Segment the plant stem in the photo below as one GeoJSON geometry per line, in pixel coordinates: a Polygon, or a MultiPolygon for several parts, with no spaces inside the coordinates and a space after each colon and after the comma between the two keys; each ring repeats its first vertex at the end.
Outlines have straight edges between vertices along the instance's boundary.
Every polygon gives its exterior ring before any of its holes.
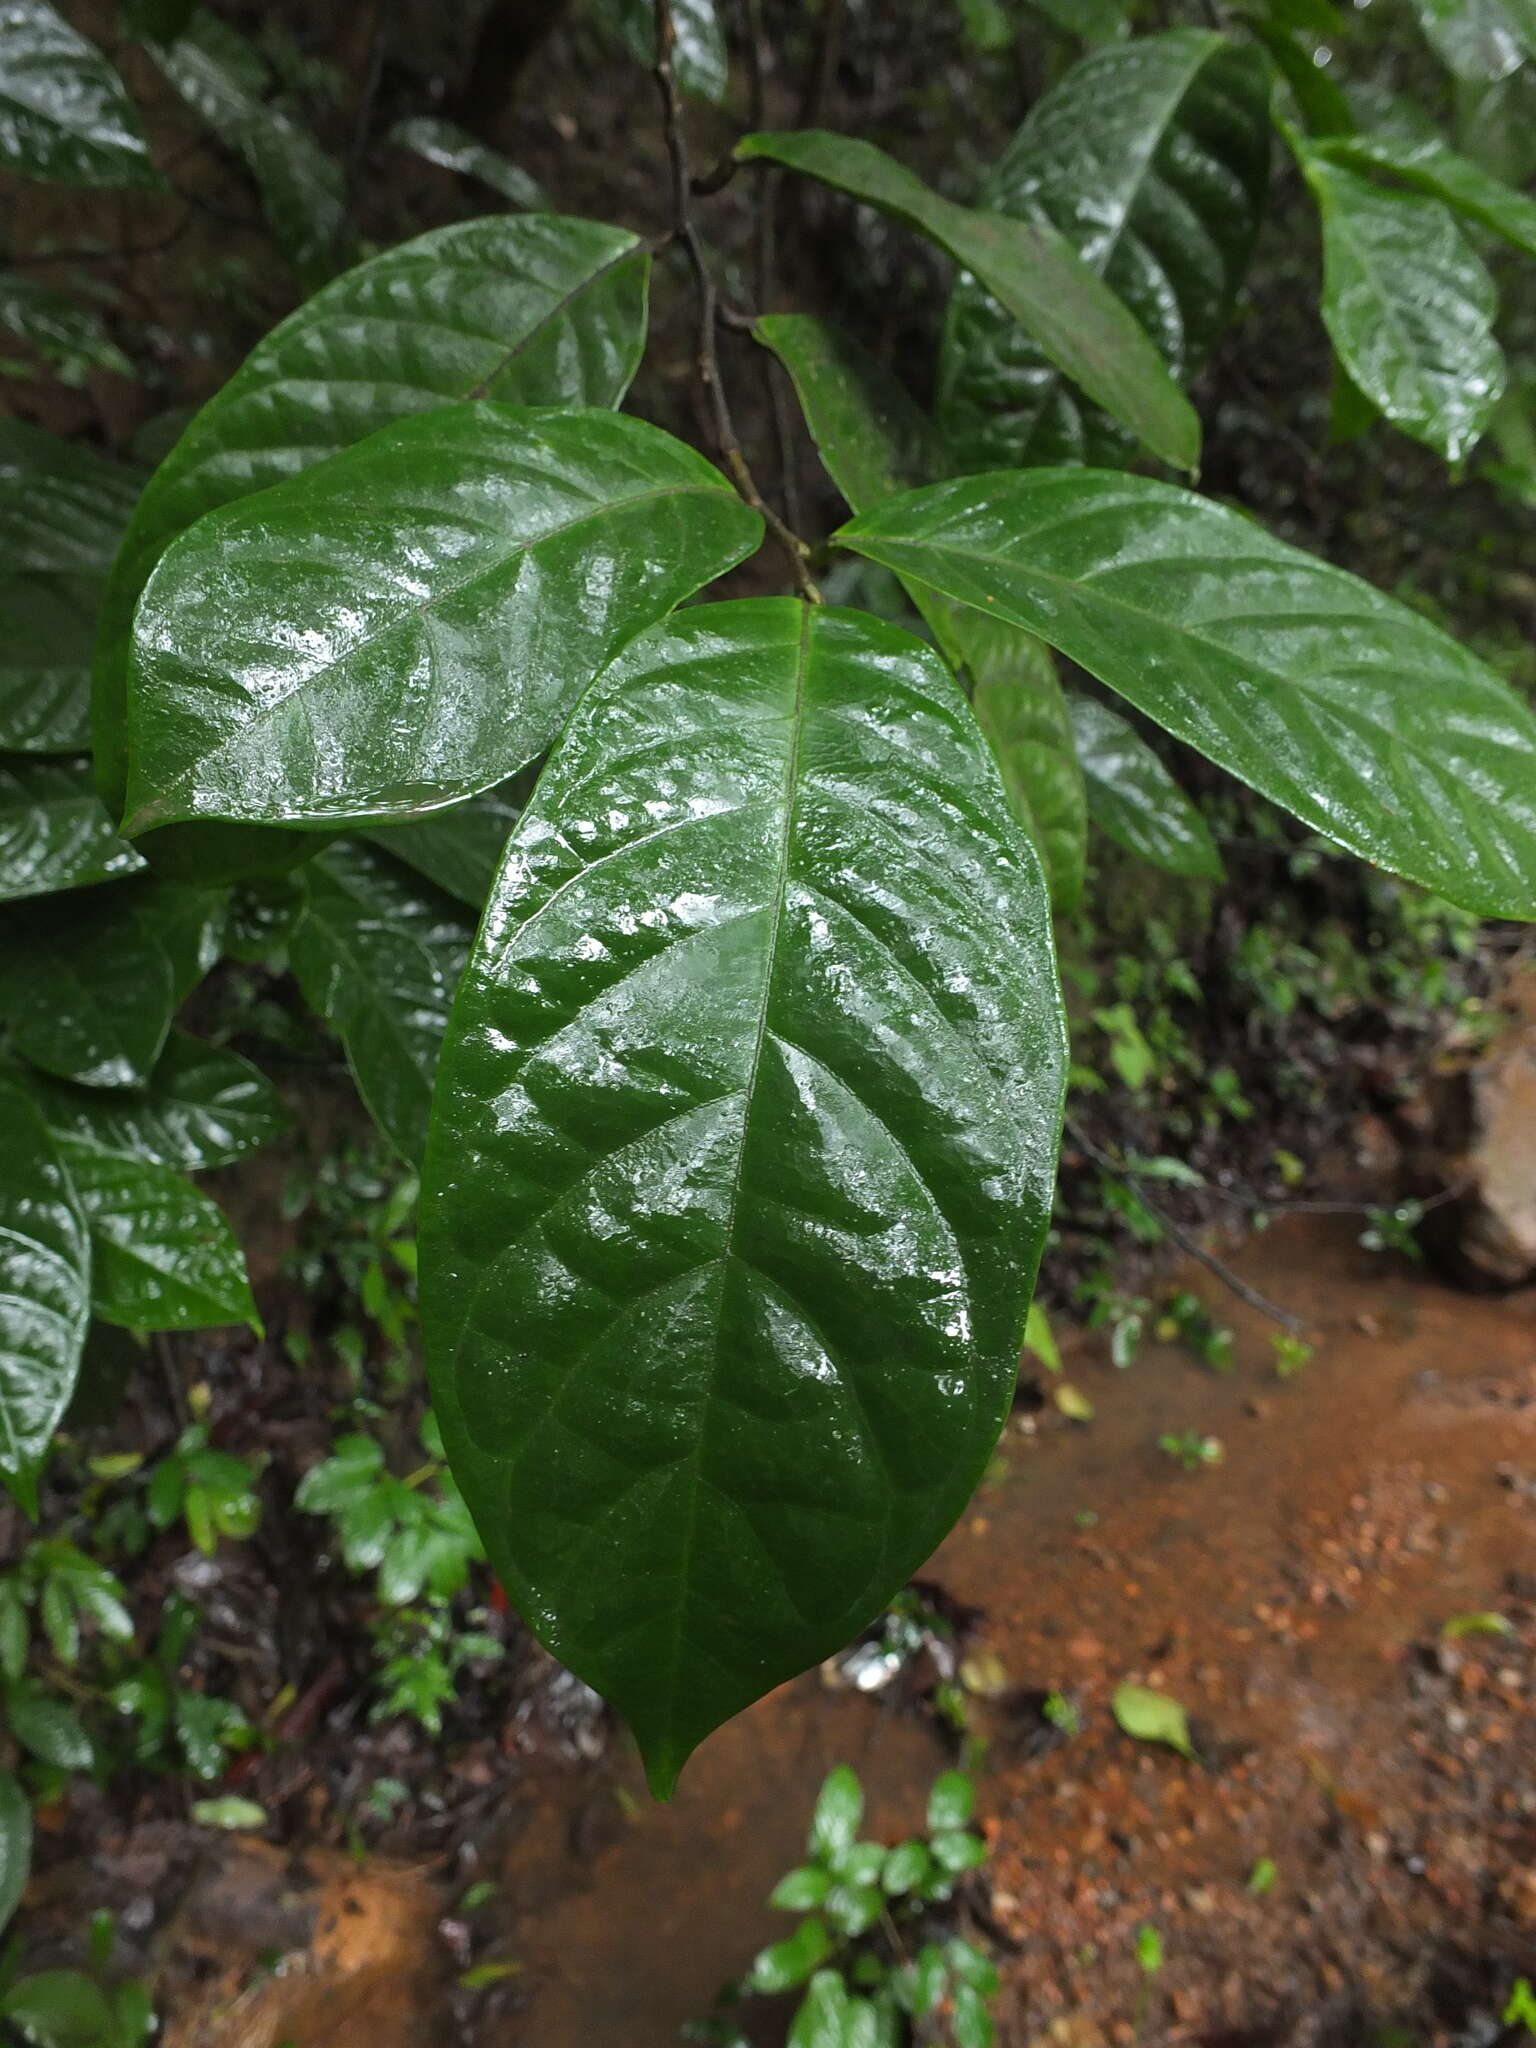
{"type": "Polygon", "coordinates": [[[673,238],[683,244],[693,272],[699,299],[698,373],[710,408],[718,454],[741,498],[758,512],[786,556],[798,593],[809,602],[821,603],[821,594],[808,569],[809,548],[764,499],[740,446],[721,378],[717,344],[718,296],[706,252],[691,213],[692,188],[678,92],[671,65],[676,33],[669,0],[655,0],[657,55],[654,72],[661,98],[673,189],[673,238]]]}

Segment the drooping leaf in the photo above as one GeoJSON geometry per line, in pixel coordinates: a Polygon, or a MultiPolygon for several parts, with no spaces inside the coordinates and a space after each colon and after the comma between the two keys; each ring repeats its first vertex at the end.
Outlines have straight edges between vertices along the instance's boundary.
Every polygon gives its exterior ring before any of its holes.
{"type": "Polygon", "coordinates": [[[0,15],[0,167],[37,179],[83,186],[155,185],[159,183],[137,117],[119,78],[93,43],[78,34],[46,0],[6,0],[0,15]]]}
{"type": "Polygon", "coordinates": [[[266,99],[266,66],[255,51],[230,25],[200,9],[176,38],[166,44],[151,39],[146,46],[169,82],[220,142],[237,152],[251,174],[276,241],[310,288],[324,282],[348,258],[343,179],[340,166],[321,149],[310,132],[266,99]]]}
{"type": "Polygon", "coordinates": [[[454,1470],[501,1579],[544,1640],[630,1717],[661,1791],[710,1727],[855,1634],[947,1528],[980,1473],[1006,1408],[1052,1184],[1063,1061],[1045,884],[963,700],[931,649],[870,617],[771,599],[697,608],[648,633],[604,672],[573,714],[513,838],[451,1021],[424,1172],[421,1285],[434,1403],[454,1470]]]}
{"type": "Polygon", "coordinates": [[[370,840],[479,913],[499,869],[504,846],[522,808],[509,792],[515,783],[486,792],[455,807],[406,824],[374,828],[365,835],[370,840]]]}
{"type": "MultiPolygon", "coordinates": [[[[644,340],[650,255],[634,233],[581,220],[531,216],[475,220],[432,231],[357,267],[316,294],[260,343],[232,379],[198,412],[145,488],[112,570],[94,665],[93,716],[98,773],[109,802],[120,806],[124,795],[126,679],[132,613],[149,574],[171,541],[209,511],[294,476],[389,423],[450,401],[484,397],[512,403],[617,406],[633,378],[644,340]]],[[[0,437],[0,541],[5,537],[6,444],[0,437]]]]}
{"type": "Polygon", "coordinates": [[[927,235],[977,278],[1055,364],[1167,462],[1184,470],[1197,467],[1200,441],[1198,420],[1145,330],[1054,225],[958,205],[936,193],[900,164],[869,143],[819,130],[748,135],[737,146],[737,157],[776,160],[885,210],[927,235]]]}
{"type": "MultiPolygon", "coordinates": [[[[10,1986],[0,2000],[0,2013],[32,2048],[99,2048],[114,2042],[117,2031],[105,1994],[94,1981],[76,1969],[52,1969],[24,1977],[10,1986]]],[[[89,1743],[84,1744],[85,1762],[91,1761],[89,1743]]]]}
{"type": "Polygon", "coordinates": [[[1237,511],[1153,480],[1067,467],[962,479],[898,497],[840,529],[842,544],[1042,636],[1157,722],[1340,844],[1485,915],[1536,916],[1536,719],[1496,675],[1427,620],[1342,570],[1281,543],[1237,511]]]}
{"type": "Polygon", "coordinates": [[[105,370],[131,377],[133,366],[107,335],[96,311],[40,280],[13,272],[0,272],[0,329],[33,347],[68,386],[81,384],[91,369],[105,370]]]}
{"type": "Polygon", "coordinates": [[[111,563],[143,483],[137,471],[103,460],[80,442],[66,441],[20,420],[0,420],[0,562],[7,577],[22,571],[63,572],[105,570],[111,563]]]}
{"type": "Polygon", "coordinates": [[[1506,4],[1506,0],[1412,0],[1423,32],[1441,59],[1457,77],[1471,81],[1497,81],[1515,72],[1536,49],[1536,17],[1527,0],[1506,4]]]}
{"type": "Polygon", "coordinates": [[[132,873],[145,865],[141,855],[117,834],[96,790],[88,759],[40,759],[19,755],[0,759],[0,902],[45,895],[132,873]]]}
{"type": "Polygon", "coordinates": [[[185,1171],[199,1171],[227,1164],[270,1142],[286,1128],[287,1117],[276,1091],[266,1077],[238,1054],[173,1030],[145,1085],[138,1088],[87,1088],[38,1076],[28,1085],[50,1127],[60,1135],[185,1171]]]}
{"type": "Polygon", "coordinates": [[[1129,721],[1096,699],[1078,693],[1068,703],[1090,818],[1107,836],[1132,853],[1172,873],[1221,880],[1225,868],[1202,814],[1182,791],[1160,759],[1129,721]]]}
{"type": "Polygon", "coordinates": [[[1288,89],[1296,112],[1308,133],[1316,137],[1344,136],[1353,132],[1356,124],[1350,102],[1338,82],[1315,62],[1312,54],[1292,32],[1273,20],[1249,21],[1288,89]]]}
{"type": "Polygon", "coordinates": [[[84,753],[90,743],[89,702],[90,660],[102,581],[91,574],[38,574],[0,577],[0,751],[53,755],[84,753]]]}
{"type": "Polygon", "coordinates": [[[91,1238],[91,1308],[104,1321],[135,1329],[185,1330],[257,1322],[243,1255],[224,1214],[181,1173],[148,1159],[114,1151],[64,1136],[56,1142],[86,1218],[91,1238]]]}
{"type": "Polygon", "coordinates": [[[308,907],[290,945],[291,965],[307,1001],[338,1033],[363,1102],[395,1149],[413,1165],[421,1158],[437,1059],[453,995],[472,934],[457,904],[383,855],[359,844],[328,849],[308,870],[308,907]]]}
{"type": "Polygon", "coordinates": [[[21,1901],[29,1871],[32,1841],[31,1805],[17,1780],[8,1772],[0,1772],[0,1933],[8,1925],[21,1901]]]}
{"type": "Polygon", "coordinates": [[[0,1018],[9,1026],[17,1052],[46,1073],[94,1088],[134,1088],[148,1085],[176,1009],[215,958],[223,900],[209,893],[144,877],[122,884],[74,893],[59,901],[16,905],[0,918],[0,1018]]]}
{"type": "Polygon", "coordinates": [[[1318,145],[1316,153],[1326,160],[1360,171],[1384,173],[1447,204],[1457,214],[1491,230],[1529,255],[1536,256],[1536,201],[1495,177],[1433,133],[1411,139],[1367,133],[1318,145]]]}
{"type": "MultiPolygon", "coordinates": [[[[1044,231],[1060,233],[1138,319],[1177,379],[1188,380],[1228,322],[1250,257],[1267,193],[1270,131],[1267,70],[1257,50],[1203,30],[1177,29],[1113,45],[1087,56],[1038,102],[982,189],[981,204],[1044,231]]],[[[1039,462],[1123,462],[1134,452],[1122,426],[1085,400],[1061,372],[1082,383],[1068,364],[1049,357],[977,275],[961,277],[951,297],[940,364],[939,423],[957,468],[975,470],[1039,462]]]]}
{"type": "Polygon", "coordinates": [[[0,1479],[35,1513],[37,1468],[73,1392],[89,1318],[90,1254],[84,1217],[54,1142],[33,1105],[15,1082],[0,1074],[0,1108],[6,1140],[0,1171],[0,1479]]]}
{"type": "MultiPolygon", "coordinates": [[[[679,88],[719,106],[724,100],[728,84],[728,54],[716,0],[673,0],[670,10],[675,37],[672,59],[673,74],[679,88]]],[[[598,0],[599,11],[640,64],[651,66],[657,58],[655,0],[598,0]]]]}
{"type": "Polygon", "coordinates": [[[549,205],[546,196],[531,175],[448,119],[430,116],[419,116],[400,121],[390,132],[389,141],[412,151],[434,165],[477,180],[500,193],[513,206],[527,210],[544,210],[549,205]]]}
{"type": "Polygon", "coordinates": [[[973,684],[972,701],[975,715],[992,748],[1013,807],[1040,852],[1050,882],[1052,901],[1057,909],[1072,910],[1081,902],[1086,858],[1087,819],[1084,786],[1066,702],[1050,652],[1038,638],[987,615],[968,610],[957,619],[973,684]]]}
{"type": "Polygon", "coordinates": [[[149,581],[134,620],[127,830],[198,817],[306,825],[403,820],[499,783],[546,747],[575,694],[629,637],[753,550],[761,522],[705,459],[650,424],[603,410],[528,410],[485,402],[444,408],[391,425],[321,468],[206,516],[168,550],[149,581]]]}
{"type": "Polygon", "coordinates": [[[1498,300],[1493,280],[1446,205],[1419,193],[1385,190],[1316,150],[1303,145],[1298,151],[1305,176],[1320,206],[1324,253],[1323,318],[1334,346],[1352,381],[1388,420],[1453,462],[1467,454],[1485,430],[1505,385],[1505,359],[1491,328],[1498,300]]]}
{"type": "MultiPolygon", "coordinates": [[[[969,679],[977,714],[995,752],[1016,814],[1036,841],[1058,908],[1074,906],[1081,894],[1086,838],[1084,796],[1062,695],[1050,656],[1039,640],[946,598],[913,578],[903,584],[950,664],[969,679]]],[[[931,425],[907,392],[864,351],[831,325],[808,316],[782,315],[760,319],[757,333],[786,366],[828,472],[855,513],[943,472],[945,462],[931,425]]]]}
{"type": "Polygon", "coordinates": [[[808,315],[783,314],[760,317],[754,332],[787,369],[822,461],[852,511],[858,512],[899,491],[934,480],[942,471],[943,458],[931,425],[905,388],[857,343],[831,323],[808,315]]]}

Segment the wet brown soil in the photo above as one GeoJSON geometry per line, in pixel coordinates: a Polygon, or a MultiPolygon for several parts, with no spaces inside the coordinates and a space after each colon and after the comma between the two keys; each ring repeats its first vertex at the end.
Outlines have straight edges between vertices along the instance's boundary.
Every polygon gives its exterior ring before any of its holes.
{"type": "MultiPolygon", "coordinates": [[[[1275,1378],[1265,1326],[1221,1298],[1203,1273],[1189,1280],[1239,1332],[1235,1368],[1219,1375],[1173,1346],[1151,1345],[1122,1373],[1092,1336],[1069,1345],[1065,1371],[1096,1410],[1091,1424],[1068,1423],[1054,1407],[1016,1414],[990,1478],[928,1576],[983,1615],[970,1651],[1000,1689],[972,1709],[988,1745],[980,1798],[994,1857],[973,1907],[1005,1970],[998,2032],[1006,2048],[1091,2048],[1100,2043],[1492,2043],[1508,1984],[1536,1958],[1536,1294],[1476,1298],[1360,1250],[1349,1223],[1306,1218],[1254,1239],[1237,1264],[1314,1326],[1318,1355],[1289,1381],[1275,1378]],[[1126,1678],[1166,1690],[1189,1710],[1198,1761],[1133,1741],[1115,1726],[1109,1698],[1126,1678]],[[1188,1429],[1219,1438],[1223,1460],[1191,1474],[1157,1448],[1159,1435],[1188,1429]],[[1443,1636],[1453,1616],[1502,1613],[1514,1633],[1443,1636]],[[1164,1968],[1149,1978],[1136,1962],[1135,1931],[1149,1922],[1162,1936],[1164,1968]],[[1068,1736],[1039,1716],[1044,1691],[1072,1700],[1083,1725],[1068,1736]],[[1268,1889],[1248,1889],[1261,1858],[1276,1870],[1268,1889]]],[[[376,1861],[360,1874],[351,1913],[384,1931],[339,1960],[323,1909],[300,1978],[306,2009],[289,1976],[231,2003],[228,1956],[222,2021],[205,1993],[169,2036],[181,2048],[384,2048],[429,2036],[554,2048],[662,2048],[783,1924],[762,1902],[796,1854],[817,1783],[832,1761],[853,1761],[866,1781],[875,1833],[908,1828],[952,1747],[932,1719],[829,1686],[814,1672],[783,1688],[703,1746],[670,1807],[652,1806],[622,1738],[599,1761],[536,1762],[484,1822],[473,1860],[501,1889],[482,1913],[477,1951],[509,1966],[489,2006],[449,2000],[455,1930],[448,1889],[376,1861]],[[381,1958],[395,1942],[394,1995],[380,2006],[381,1958]]]]}

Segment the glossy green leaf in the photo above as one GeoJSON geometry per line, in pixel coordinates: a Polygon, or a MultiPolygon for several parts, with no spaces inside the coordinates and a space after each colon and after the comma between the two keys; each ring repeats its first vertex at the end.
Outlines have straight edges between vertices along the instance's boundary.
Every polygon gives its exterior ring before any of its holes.
{"type": "MultiPolygon", "coordinates": [[[[581,220],[530,216],[475,220],[432,231],[358,266],[316,294],[262,341],[231,380],[198,412],[145,488],[112,571],[95,661],[93,713],[98,772],[109,801],[120,805],[124,794],[126,681],[132,614],[147,577],[171,541],[209,511],[285,480],[394,421],[451,401],[485,397],[512,403],[617,406],[635,374],[645,335],[649,253],[634,233],[581,220]]],[[[0,541],[5,539],[6,444],[0,437],[0,541]]]]}
{"type": "Polygon", "coordinates": [[[67,385],[81,385],[90,369],[100,369],[124,376],[132,376],[134,367],[108,337],[98,314],[90,307],[38,279],[12,272],[0,272],[0,329],[33,347],[67,385]]]}
{"type": "Polygon", "coordinates": [[[223,1212],[178,1172],[147,1158],[117,1152],[73,1138],[60,1137],[59,1150],[87,1220],[91,1241],[91,1308],[106,1322],[135,1329],[185,1330],[257,1322],[243,1255],[223,1212]]]}
{"type": "Polygon", "coordinates": [[[849,1993],[840,1969],[832,1968],[815,1971],[788,2032],[786,2048],[848,2048],[849,1993]]]}
{"type": "Polygon", "coordinates": [[[965,1829],[973,1818],[975,1807],[975,1786],[968,1773],[956,1769],[941,1773],[931,1789],[927,1808],[926,1825],[930,1833],[965,1829]]]}
{"type": "Polygon", "coordinates": [[[38,1076],[29,1087],[54,1133],[186,1171],[198,1171],[228,1164],[275,1139],[287,1127],[288,1119],[275,1089],[265,1076],[236,1053],[173,1030],[144,1087],[117,1089],[86,1088],[38,1076]]]}
{"type": "Polygon", "coordinates": [[[30,1975],[11,1985],[0,2000],[0,2013],[31,2048],[116,2048],[116,2031],[111,2010],[100,1987],[78,1970],[54,1969],[30,1975]]]}
{"type": "Polygon", "coordinates": [[[780,1910],[799,1912],[810,1910],[820,1905],[831,1888],[832,1880],[829,1871],[814,1865],[806,1865],[790,1870],[775,1886],[767,1901],[770,1906],[780,1910]]]}
{"type": "MultiPolygon", "coordinates": [[[[1086,846],[1085,802],[1064,702],[1049,653],[1038,640],[947,599],[914,579],[904,585],[949,662],[969,679],[978,716],[994,748],[1015,813],[1036,842],[1058,907],[1072,907],[1081,896],[1086,846]]],[[[807,316],[783,315],[760,319],[756,332],[788,369],[822,460],[853,512],[862,511],[905,488],[930,480],[947,466],[930,423],[904,389],[859,346],[828,323],[807,316]]]]}
{"type": "Polygon", "coordinates": [[[825,1923],[815,1916],[803,1921],[790,1936],[763,1949],[754,1960],[749,1976],[751,1987],[760,1993],[777,1993],[792,1989],[806,1981],[831,1951],[832,1940],[825,1923]]]}
{"type": "Polygon", "coordinates": [[[249,43],[227,24],[201,9],[171,43],[148,42],[150,53],[175,90],[221,143],[237,152],[249,170],[276,241],[305,283],[313,288],[332,275],[347,256],[343,175],[340,166],[321,149],[307,128],[266,100],[266,66],[249,43]]]}
{"type": "Polygon", "coordinates": [[[7,577],[22,571],[65,572],[104,570],[111,564],[143,483],[137,472],[102,459],[80,442],[66,441],[20,420],[0,420],[0,562],[7,577]]]}
{"type": "Polygon", "coordinates": [[[738,157],[776,160],[885,210],[935,241],[977,278],[1055,365],[1166,461],[1185,470],[1197,467],[1200,441],[1198,420],[1145,330],[1053,224],[958,205],[936,193],[896,161],[868,143],[819,130],[749,135],[737,145],[738,157]]]}
{"type": "Polygon", "coordinates": [[[975,715],[992,748],[1013,807],[1042,855],[1055,907],[1069,911],[1081,902],[1086,860],[1087,819],[1086,800],[1067,703],[1050,652],[1037,637],[974,610],[958,617],[957,625],[973,681],[972,702],[975,715]]]}
{"type": "Polygon", "coordinates": [[[828,1774],[819,1790],[808,1837],[808,1849],[819,1858],[837,1858],[855,1842],[864,1809],[864,1796],[857,1773],[848,1765],[836,1765],[828,1774]]]}
{"type": "Polygon", "coordinates": [[[1536,200],[1514,189],[1450,147],[1435,133],[1410,139],[1393,135],[1362,134],[1318,145],[1316,153],[1326,160],[1363,172],[1384,173],[1443,202],[1455,212],[1500,236],[1529,255],[1536,256],[1536,200]]]}
{"type": "Polygon", "coordinates": [[[9,1923],[22,1900],[30,1864],[32,1841],[32,1824],[30,1804],[23,1790],[11,1772],[0,1772],[0,1933],[9,1923]]]}
{"type": "Polygon", "coordinates": [[[1044,882],[961,695],[931,649],[870,617],[771,599],[695,608],[641,638],[601,676],[574,712],[513,837],[451,1020],[423,1179],[421,1290],[434,1402],[455,1472],[501,1579],[532,1628],[630,1717],[660,1791],[710,1727],[854,1635],[938,1541],[981,1473],[1015,1383],[1018,1347],[1051,1195],[1062,1072],[1061,1031],[1044,882]]]}
{"type": "Polygon", "coordinates": [[[1430,196],[1384,189],[1315,150],[1303,146],[1299,158],[1321,212],[1324,253],[1323,318],[1336,352],[1356,386],[1390,422],[1454,462],[1469,452],[1486,428],[1505,385],[1504,357],[1491,329],[1498,299],[1492,277],[1445,205],[1430,196]]]}
{"type": "Polygon", "coordinates": [[[432,164],[463,176],[472,177],[500,193],[513,206],[527,210],[544,210],[549,204],[540,186],[528,173],[448,119],[420,115],[401,121],[390,132],[389,141],[412,151],[432,164]]]}
{"type": "Polygon", "coordinates": [[[32,574],[0,578],[0,751],[51,755],[84,753],[90,745],[89,704],[90,663],[96,612],[100,601],[101,579],[87,574],[32,574]]]}
{"type": "Polygon", "coordinates": [[[1251,26],[1272,60],[1275,68],[1289,90],[1294,109],[1309,134],[1322,138],[1352,134],[1356,124],[1350,103],[1337,81],[1315,62],[1312,54],[1295,35],[1273,21],[1250,21],[1251,26]]]}
{"type": "MultiPolygon", "coordinates": [[[[1177,29],[1116,44],[1087,56],[1040,99],[982,189],[981,204],[1041,232],[1059,233],[1137,318],[1176,378],[1188,380],[1228,322],[1249,260],[1266,198],[1269,158],[1268,76],[1260,53],[1203,30],[1177,29]]],[[[1044,350],[1008,316],[1014,310],[978,275],[962,276],[951,297],[940,364],[939,423],[957,467],[967,470],[1069,460],[1116,463],[1129,459],[1134,446],[1117,422],[1088,404],[1062,373],[1083,384],[1070,364],[1044,350]]]]}
{"type": "Polygon", "coordinates": [[[841,529],[842,544],[1042,636],[1157,722],[1340,844],[1483,914],[1536,917],[1536,719],[1495,674],[1425,619],[1342,570],[1281,543],[1239,512],[1154,480],[1066,468],[964,478],[890,500],[841,529]]]}
{"type": "Polygon", "coordinates": [[[504,847],[523,807],[508,792],[514,785],[505,785],[441,812],[402,825],[374,828],[363,836],[425,876],[441,890],[480,911],[499,870],[504,847]]]}
{"type": "Polygon", "coordinates": [[[92,1744],[74,1707],[39,1680],[26,1679],[8,1687],[4,1703],[7,1731],[38,1760],[65,1772],[89,1770],[95,1761],[92,1744]]]}
{"type": "Polygon", "coordinates": [[[0,1478],[32,1512],[36,1507],[36,1472],[73,1391],[89,1321],[90,1255],[85,1219],[55,1143],[33,1105],[15,1081],[0,1073],[0,1115],[5,1133],[5,1154],[0,1169],[0,1478]]]}
{"type": "Polygon", "coordinates": [[[1090,46],[1112,40],[1122,33],[1129,0],[1031,0],[1035,10],[1064,32],[1080,39],[1090,46]]]}
{"type": "Polygon", "coordinates": [[[135,112],[118,77],[96,46],[77,33],[47,0],[5,0],[0,7],[0,166],[31,178],[84,186],[154,185],[159,183],[135,112]]]}
{"type": "Polygon", "coordinates": [[[215,958],[223,901],[209,893],[144,877],[119,885],[75,893],[60,901],[17,905],[0,917],[0,952],[6,967],[0,979],[0,1018],[10,1027],[16,1051],[48,1074],[98,1089],[147,1086],[166,1041],[173,1013],[215,958]]]}
{"type": "Polygon", "coordinates": [[[384,855],[365,846],[349,845],[331,848],[309,867],[307,911],[290,944],[291,965],[307,1001],[338,1032],[361,1097],[382,1131],[403,1157],[414,1164],[421,1157],[438,1055],[453,995],[472,932],[458,905],[384,855]]]}
{"type": "Polygon", "coordinates": [[[87,759],[42,760],[19,755],[0,759],[0,902],[44,895],[130,874],[144,865],[142,856],[118,835],[98,795],[87,759]]]}
{"type": "Polygon", "coordinates": [[[1203,815],[1180,788],[1155,752],[1126,718],[1095,699],[1079,693],[1068,703],[1090,819],[1111,839],[1135,855],[1173,873],[1221,880],[1224,866],[1203,815]]]}
{"type": "Polygon", "coordinates": [[[315,471],[207,516],[168,550],[146,588],[134,622],[127,830],[198,817],[309,825],[409,818],[488,788],[523,766],[548,744],[575,695],[631,636],[753,550],[761,521],[704,458],[652,425],[613,412],[532,410],[480,402],[445,408],[394,424],[315,471]]]}
{"type": "Polygon", "coordinates": [[[1424,34],[1441,59],[1457,77],[1471,81],[1497,81],[1515,72],[1536,49],[1536,14],[1527,0],[1506,4],[1506,0],[1412,0],[1424,34]]]}
{"type": "Polygon", "coordinates": [[[828,321],[809,315],[783,314],[760,317],[753,332],[779,358],[788,372],[824,466],[853,512],[860,511],[899,491],[933,480],[942,470],[944,458],[930,423],[903,386],[859,344],[828,321]]]}
{"type": "MultiPolygon", "coordinates": [[[[717,0],[671,0],[670,10],[675,38],[671,61],[674,77],[680,89],[718,105],[724,101],[728,84],[728,55],[717,0]]],[[[600,13],[638,61],[650,67],[657,56],[655,0],[598,0],[600,13]]]]}

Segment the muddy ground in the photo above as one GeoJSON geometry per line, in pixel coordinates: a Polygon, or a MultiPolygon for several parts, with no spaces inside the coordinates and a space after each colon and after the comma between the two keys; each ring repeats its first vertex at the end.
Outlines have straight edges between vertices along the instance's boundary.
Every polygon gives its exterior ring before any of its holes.
{"type": "MultiPolygon", "coordinates": [[[[1123,1372],[1088,1333],[1067,1344],[1065,1374],[1095,1409],[1087,1425],[1021,1401],[989,1479],[925,1576],[952,1614],[975,1613],[961,1646],[975,1682],[971,1725],[986,1741],[979,1806],[994,1854],[962,1913],[1004,1968],[999,2037],[1010,2048],[1094,2048],[1097,2043],[1493,2043],[1511,1981],[1536,1963],[1536,1293],[1478,1298],[1358,1246],[1358,1222],[1308,1217],[1278,1223],[1238,1255],[1239,1270],[1306,1317],[1319,1342],[1309,1366],[1277,1380],[1265,1327],[1198,1269],[1185,1277],[1239,1333],[1233,1369],[1217,1374],[1175,1346],[1152,1344],[1123,1372]],[[1115,1726],[1109,1696],[1125,1678],[1164,1689],[1189,1709],[1198,1761],[1133,1741],[1115,1726]],[[1157,1448],[1159,1435],[1189,1429],[1220,1439],[1222,1462],[1189,1473],[1157,1448]],[[1454,1616],[1492,1612],[1514,1632],[1445,1638],[1454,1616]],[[1149,1978],[1135,1959],[1136,1929],[1159,1930],[1165,1966],[1149,1978]],[[1068,1734],[1041,1716],[1049,1691],[1080,1710],[1081,1730],[1068,1734]],[[1268,1890],[1248,1889],[1261,1858],[1276,1868],[1268,1890]]],[[[631,1745],[524,1640],[494,1692],[471,1698],[443,1745],[365,1726],[345,1656],[339,1674],[311,1635],[302,1678],[323,1691],[315,1715],[239,1779],[274,1817],[267,1837],[213,1842],[182,1823],[163,1784],[53,1815],[32,1892],[37,1927],[109,1902],[155,1980],[169,2048],[418,2048],[423,2039],[567,2048],[662,2048],[782,1925],[763,1900],[796,1853],[821,1773],[843,1759],[864,1775],[876,1833],[910,1828],[956,1740],[910,1695],[867,1697],[808,1673],[717,1734],[692,1761],[671,1807],[650,1804],[631,1745]],[[403,1775],[413,1804],[383,1836],[359,1828],[354,1768],[403,1775]],[[467,1922],[455,1903],[482,1878],[499,1889],[467,1922]],[[473,1993],[460,1980],[476,1962],[496,1981],[473,1993]]],[[[324,1602],[324,1571],[286,1594],[300,1608],[324,1602]]]]}

